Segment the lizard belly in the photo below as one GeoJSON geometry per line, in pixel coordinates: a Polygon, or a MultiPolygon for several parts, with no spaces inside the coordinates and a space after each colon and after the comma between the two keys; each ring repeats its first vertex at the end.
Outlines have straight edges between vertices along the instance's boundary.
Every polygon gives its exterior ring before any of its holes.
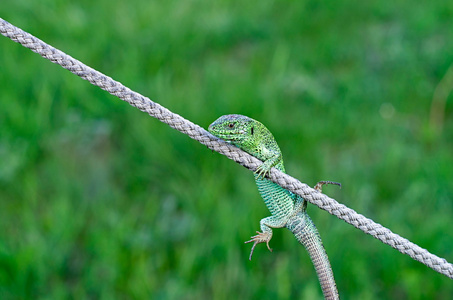
{"type": "Polygon", "coordinates": [[[289,218],[292,215],[294,207],[294,200],[289,192],[278,185],[266,179],[256,179],[256,183],[260,194],[264,200],[265,203],[272,215],[276,217],[281,220],[289,218]]]}

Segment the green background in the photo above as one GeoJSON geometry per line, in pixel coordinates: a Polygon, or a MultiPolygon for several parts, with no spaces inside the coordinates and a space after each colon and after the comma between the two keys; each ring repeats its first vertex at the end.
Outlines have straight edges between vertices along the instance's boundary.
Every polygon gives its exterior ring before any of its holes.
{"type": "MultiPolygon", "coordinates": [[[[437,255],[453,262],[453,116],[452,75],[446,75],[453,62],[453,1],[201,1],[109,1],[3,0],[0,4],[0,16],[15,25],[205,128],[222,114],[239,113],[260,120],[273,132],[284,154],[287,172],[312,186],[319,180],[340,181],[344,188],[326,187],[323,192],[437,255]],[[430,121],[433,101],[436,114],[430,121]]],[[[270,254],[264,245],[257,246],[252,262],[247,261],[251,245],[242,243],[259,229],[259,220],[269,214],[258,194],[249,171],[50,62],[6,38],[0,36],[0,299],[320,299],[322,295],[309,257],[288,230],[275,230],[270,254]]],[[[331,262],[342,299],[452,299],[452,281],[312,205],[308,209],[320,232],[331,262]]]]}

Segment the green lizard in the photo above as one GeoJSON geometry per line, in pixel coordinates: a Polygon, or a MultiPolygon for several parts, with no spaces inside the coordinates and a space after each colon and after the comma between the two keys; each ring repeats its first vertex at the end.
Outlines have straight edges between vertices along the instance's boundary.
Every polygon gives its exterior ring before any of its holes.
{"type": "MultiPolygon", "coordinates": [[[[262,123],[245,116],[232,114],[220,117],[210,125],[208,130],[214,135],[236,146],[264,162],[258,167],[254,175],[259,192],[272,215],[260,221],[261,232],[257,231],[257,235],[253,236],[246,243],[253,243],[249,259],[251,259],[255,246],[259,243],[266,243],[270,252],[269,242],[272,237],[272,228],[288,228],[307,250],[316,270],[321,286],[323,294],[326,299],[339,299],[338,293],[330,263],[319,234],[313,222],[306,212],[307,201],[301,197],[285,189],[265,178],[273,166],[281,171],[285,172],[281,151],[272,134],[262,123]]],[[[314,187],[320,192],[323,183],[340,184],[332,182],[320,182],[314,187]]]]}

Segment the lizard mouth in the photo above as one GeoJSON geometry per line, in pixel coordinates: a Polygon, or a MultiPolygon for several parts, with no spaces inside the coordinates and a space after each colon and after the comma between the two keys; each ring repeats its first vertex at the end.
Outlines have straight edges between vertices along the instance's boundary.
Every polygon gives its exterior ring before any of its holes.
{"type": "Polygon", "coordinates": [[[241,137],[237,135],[221,134],[216,134],[216,136],[228,142],[237,141],[241,139],[241,137]]]}
{"type": "Polygon", "coordinates": [[[229,132],[225,133],[217,132],[216,131],[209,128],[212,134],[213,132],[217,137],[229,142],[239,141],[243,139],[243,134],[244,136],[245,132],[244,130],[240,130],[236,132],[229,132]]]}

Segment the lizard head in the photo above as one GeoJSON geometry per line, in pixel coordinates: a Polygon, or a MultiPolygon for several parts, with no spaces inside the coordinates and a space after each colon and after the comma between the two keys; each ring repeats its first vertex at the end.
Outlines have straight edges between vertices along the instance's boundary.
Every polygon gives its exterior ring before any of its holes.
{"type": "Polygon", "coordinates": [[[243,143],[254,135],[254,126],[256,125],[257,121],[242,115],[233,114],[222,116],[215,121],[209,126],[208,131],[212,134],[226,141],[236,145],[239,145],[243,143]]]}
{"type": "Polygon", "coordinates": [[[284,171],[283,162],[281,156],[281,152],[274,138],[268,129],[261,123],[248,117],[241,115],[233,114],[231,115],[225,115],[220,117],[209,126],[208,131],[215,136],[224,140],[229,143],[238,147],[248,153],[264,162],[258,174],[260,176],[267,172],[274,166],[283,171],[284,171]]]}

